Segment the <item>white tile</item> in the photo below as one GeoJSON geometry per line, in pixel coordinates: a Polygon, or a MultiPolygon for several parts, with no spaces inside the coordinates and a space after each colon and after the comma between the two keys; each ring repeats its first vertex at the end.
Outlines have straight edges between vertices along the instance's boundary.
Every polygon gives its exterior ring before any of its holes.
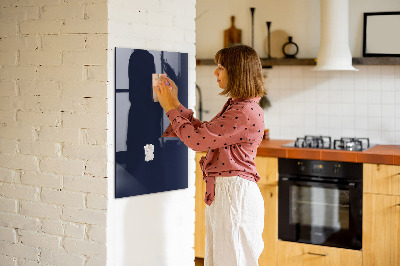
{"type": "Polygon", "coordinates": [[[381,89],[381,81],[380,77],[368,77],[367,84],[368,91],[380,91],[381,89]]]}
{"type": "Polygon", "coordinates": [[[280,119],[281,123],[280,123],[282,127],[288,127],[292,125],[292,115],[285,114],[281,114],[280,117],[280,119]]]}
{"type": "Polygon", "coordinates": [[[306,78],[315,78],[316,76],[316,71],[313,70],[314,66],[304,66],[302,67],[303,69],[303,76],[306,78]]]}
{"type": "Polygon", "coordinates": [[[382,91],[393,91],[395,88],[395,79],[393,78],[385,78],[384,80],[383,78],[381,82],[382,86],[382,91]]]}
{"type": "Polygon", "coordinates": [[[333,116],[337,116],[341,115],[341,104],[339,103],[330,103],[328,104],[329,108],[329,115],[333,116]]]}
{"type": "Polygon", "coordinates": [[[396,131],[395,132],[395,138],[396,136],[395,143],[393,144],[400,145],[400,130],[396,131]]]}
{"type": "Polygon", "coordinates": [[[353,117],[342,117],[341,120],[341,126],[342,130],[345,129],[353,129],[354,131],[355,125],[355,118],[353,117]]]}
{"type": "Polygon", "coordinates": [[[314,102],[307,103],[307,101],[304,106],[304,114],[307,115],[313,115],[315,116],[317,110],[316,109],[317,104],[314,102]]]}
{"type": "Polygon", "coordinates": [[[355,117],[355,129],[357,130],[366,131],[368,128],[368,118],[366,117],[355,117]]]}
{"type": "Polygon", "coordinates": [[[343,104],[339,105],[340,111],[340,113],[343,117],[352,116],[354,117],[355,113],[355,105],[353,104],[341,103],[343,104]]]}
{"type": "Polygon", "coordinates": [[[292,127],[286,126],[281,126],[279,130],[279,137],[285,139],[293,139],[295,138],[293,133],[291,132],[293,132],[292,127]]]}
{"type": "Polygon", "coordinates": [[[297,77],[293,77],[291,80],[291,88],[295,90],[303,90],[304,86],[303,78],[297,77]]]}
{"type": "Polygon", "coordinates": [[[291,67],[289,66],[281,66],[279,69],[279,77],[283,77],[290,78],[291,76],[291,67]]]}
{"type": "Polygon", "coordinates": [[[370,143],[378,143],[378,144],[382,143],[382,134],[381,130],[368,130],[368,133],[367,133],[370,140],[370,143]]]}
{"type": "Polygon", "coordinates": [[[394,119],[395,113],[395,106],[390,104],[386,104],[382,105],[382,117],[393,117],[394,119]]]}
{"type": "Polygon", "coordinates": [[[395,81],[395,89],[398,93],[400,90],[400,77],[398,78],[397,78],[393,81],[395,81]]]}
{"type": "Polygon", "coordinates": [[[330,78],[328,82],[329,82],[329,89],[338,90],[342,89],[341,88],[340,74],[336,73],[331,73],[330,76],[330,78]]]}
{"type": "Polygon", "coordinates": [[[357,104],[367,104],[368,102],[368,96],[367,91],[356,91],[355,93],[355,97],[354,102],[357,104]]]}
{"type": "Polygon", "coordinates": [[[380,76],[381,74],[381,66],[379,65],[367,65],[367,72],[369,77],[376,76],[380,76]]]}
{"type": "Polygon", "coordinates": [[[379,130],[381,130],[382,122],[381,118],[378,118],[368,117],[368,131],[373,130],[381,131],[379,130]]]}
{"type": "Polygon", "coordinates": [[[317,116],[322,115],[329,115],[329,105],[325,103],[321,103],[317,102],[316,107],[317,112],[317,116]]]}
{"type": "Polygon", "coordinates": [[[396,144],[396,132],[394,131],[384,131],[383,129],[382,134],[382,142],[379,144],[396,144]]]}
{"type": "Polygon", "coordinates": [[[329,102],[332,103],[340,103],[341,101],[341,96],[342,98],[341,93],[342,93],[340,89],[339,88],[335,88],[335,89],[330,88],[329,91],[329,102]]]}
{"type": "Polygon", "coordinates": [[[346,137],[354,137],[355,135],[355,129],[353,128],[343,128],[342,127],[341,136],[346,137]]]}
{"type": "Polygon", "coordinates": [[[373,104],[369,105],[368,104],[368,108],[367,113],[369,118],[373,118],[378,117],[380,118],[382,115],[381,105],[376,104],[372,105],[373,104]]]}
{"type": "Polygon", "coordinates": [[[301,66],[292,66],[291,68],[290,66],[291,72],[291,77],[293,78],[297,77],[302,78],[303,76],[303,67],[301,66]]]}
{"type": "Polygon", "coordinates": [[[308,103],[315,103],[316,99],[316,90],[313,88],[306,88],[304,92],[304,101],[308,103]]]}
{"type": "Polygon", "coordinates": [[[329,83],[327,78],[323,77],[318,77],[317,75],[316,82],[316,86],[317,90],[325,89],[329,89],[329,83]]]}
{"type": "Polygon", "coordinates": [[[316,99],[317,103],[328,103],[329,101],[329,90],[323,89],[317,89],[316,92],[316,99]]]}
{"type": "Polygon", "coordinates": [[[368,105],[366,104],[355,104],[354,109],[355,113],[354,111],[355,116],[362,116],[367,117],[368,115],[368,105]]]}
{"type": "Polygon", "coordinates": [[[366,129],[357,129],[356,127],[354,134],[354,136],[361,138],[362,137],[368,137],[368,134],[366,129]]]}
{"type": "Polygon", "coordinates": [[[393,91],[382,91],[381,97],[382,95],[381,102],[383,105],[386,104],[394,104],[395,100],[395,92],[393,91]]]}
{"type": "Polygon", "coordinates": [[[342,90],[341,97],[341,102],[344,103],[349,103],[354,104],[355,100],[355,92],[354,90],[346,89],[347,90],[342,90]]]}
{"type": "Polygon", "coordinates": [[[395,66],[393,65],[384,65],[380,67],[381,69],[381,73],[382,79],[386,78],[390,78],[393,79],[394,77],[395,70],[395,66]]]}
{"type": "Polygon", "coordinates": [[[392,116],[392,118],[385,117],[383,118],[382,119],[382,131],[395,131],[396,126],[395,125],[395,120],[392,116]]]}
{"type": "Polygon", "coordinates": [[[287,89],[291,89],[291,82],[290,78],[284,77],[286,78],[280,78],[279,81],[279,88],[289,90],[287,89]]]}
{"type": "Polygon", "coordinates": [[[316,125],[317,131],[322,128],[329,128],[329,117],[324,115],[317,115],[316,120],[316,125]]]}
{"type": "Polygon", "coordinates": [[[333,129],[341,129],[341,117],[339,116],[330,116],[329,121],[329,127],[333,129]]]}
{"type": "Polygon", "coordinates": [[[368,98],[368,104],[381,104],[381,91],[369,91],[367,92],[368,98]]]}
{"type": "Polygon", "coordinates": [[[400,79],[400,65],[396,65],[394,69],[394,77],[398,79],[400,79]]]}

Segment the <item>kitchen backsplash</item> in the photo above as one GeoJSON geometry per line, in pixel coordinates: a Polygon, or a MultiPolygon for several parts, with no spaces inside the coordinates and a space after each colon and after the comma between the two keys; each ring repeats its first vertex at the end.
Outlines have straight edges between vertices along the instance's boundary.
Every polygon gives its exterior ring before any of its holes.
{"type": "MultiPolygon", "coordinates": [[[[275,66],[271,69],[265,69],[264,73],[266,77],[265,82],[271,106],[268,110],[264,110],[266,128],[270,128],[270,137],[276,139],[291,139],[308,134],[313,135],[326,135],[334,138],[347,137],[369,137],[371,142],[375,144],[400,144],[400,66],[377,66],[355,65],[360,70],[356,72],[349,71],[317,72],[312,70],[313,66],[275,66]]],[[[196,70],[197,74],[196,82],[202,91],[203,121],[208,121],[221,109],[227,98],[219,95],[220,89],[213,74],[215,66],[198,66],[196,70]]]]}

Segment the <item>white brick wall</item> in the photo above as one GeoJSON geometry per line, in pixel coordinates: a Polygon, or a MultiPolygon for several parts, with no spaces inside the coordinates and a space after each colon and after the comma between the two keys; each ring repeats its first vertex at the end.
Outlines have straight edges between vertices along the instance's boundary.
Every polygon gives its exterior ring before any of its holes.
{"type": "Polygon", "coordinates": [[[0,201],[0,265],[106,265],[106,251],[107,175],[106,119],[107,111],[107,0],[64,1],[60,0],[1,0],[0,5],[0,201]]]}

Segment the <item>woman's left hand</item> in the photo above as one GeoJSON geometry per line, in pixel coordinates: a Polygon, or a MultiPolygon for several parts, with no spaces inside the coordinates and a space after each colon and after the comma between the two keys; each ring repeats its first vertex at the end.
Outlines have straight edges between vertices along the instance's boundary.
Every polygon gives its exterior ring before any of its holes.
{"type": "Polygon", "coordinates": [[[162,82],[158,82],[157,86],[153,86],[153,89],[157,95],[159,102],[162,108],[164,109],[165,113],[166,113],[170,110],[175,108],[173,104],[173,100],[172,98],[170,84],[164,80],[162,82]]]}

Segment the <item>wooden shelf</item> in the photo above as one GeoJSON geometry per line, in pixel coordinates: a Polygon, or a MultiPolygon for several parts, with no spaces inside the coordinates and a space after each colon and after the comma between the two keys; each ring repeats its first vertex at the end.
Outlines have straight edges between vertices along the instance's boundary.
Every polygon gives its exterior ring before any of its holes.
{"type": "MultiPolygon", "coordinates": [[[[270,59],[264,58],[260,58],[263,67],[270,67],[278,65],[316,65],[316,59],[312,58],[274,58],[270,59]]],[[[359,58],[353,58],[352,62],[354,66],[355,65],[400,65],[400,57],[363,57],[359,58]]],[[[213,59],[196,59],[196,65],[216,65],[213,59]]]]}

